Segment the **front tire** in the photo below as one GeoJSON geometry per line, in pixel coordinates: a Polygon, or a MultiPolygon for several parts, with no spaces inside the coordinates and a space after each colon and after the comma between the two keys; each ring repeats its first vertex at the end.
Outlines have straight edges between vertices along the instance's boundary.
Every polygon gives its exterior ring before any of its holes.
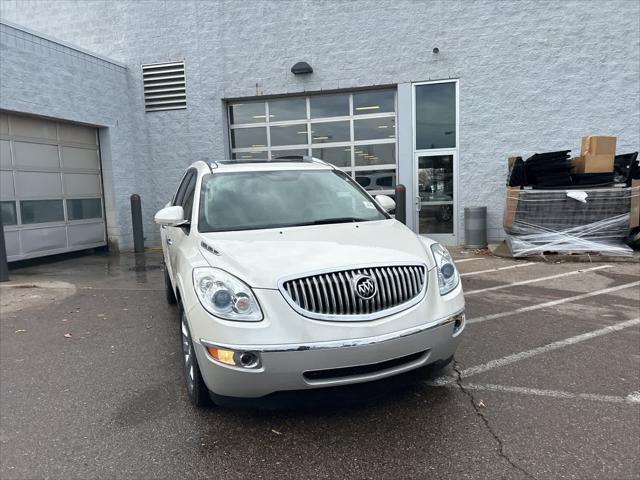
{"type": "Polygon", "coordinates": [[[182,344],[183,360],[185,376],[187,387],[187,392],[190,400],[193,405],[200,408],[205,407],[210,405],[209,391],[202,377],[198,364],[188,326],[185,312],[181,308],[181,324],[182,344]]]}

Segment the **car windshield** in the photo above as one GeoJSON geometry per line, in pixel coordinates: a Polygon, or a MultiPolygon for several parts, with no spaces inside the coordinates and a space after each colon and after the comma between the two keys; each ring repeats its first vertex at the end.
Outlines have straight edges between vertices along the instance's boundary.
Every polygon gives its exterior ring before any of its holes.
{"type": "Polygon", "coordinates": [[[360,186],[350,177],[342,172],[331,170],[279,170],[275,171],[230,172],[211,174],[204,177],[201,191],[198,229],[202,232],[235,231],[308,225],[383,220],[390,217],[363,192],[360,186]]]}

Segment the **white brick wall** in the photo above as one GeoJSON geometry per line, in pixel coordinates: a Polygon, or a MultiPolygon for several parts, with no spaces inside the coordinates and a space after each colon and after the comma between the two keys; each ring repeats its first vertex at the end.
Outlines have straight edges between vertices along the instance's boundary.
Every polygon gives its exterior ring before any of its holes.
{"type": "MultiPolygon", "coordinates": [[[[2,0],[0,16],[126,63],[129,94],[127,121],[120,113],[102,114],[129,125],[121,140],[114,139],[113,172],[119,238],[125,248],[130,245],[128,195],[135,191],[143,197],[146,235],[152,243],[158,238],[151,214],[167,201],[184,166],[198,159],[223,157],[225,149],[222,98],[255,95],[255,82],[260,81],[265,95],[449,78],[460,78],[460,214],[464,206],[488,205],[490,238],[500,238],[507,156],[568,148],[577,151],[583,134],[611,134],[619,137],[619,151],[637,151],[640,143],[640,2],[630,0],[538,1],[499,2],[495,1],[337,0],[210,1],[43,1],[2,0]],[[140,64],[182,59],[186,62],[188,110],[143,114],[140,64]],[[298,60],[309,61],[315,72],[307,78],[294,77],[288,70],[298,60]],[[441,50],[437,57],[431,53],[435,45],[441,50]]],[[[85,104],[56,108],[68,118],[85,115],[78,108],[97,109],[85,104]]],[[[18,102],[25,106],[37,100],[38,92],[31,91],[18,102]]]]}

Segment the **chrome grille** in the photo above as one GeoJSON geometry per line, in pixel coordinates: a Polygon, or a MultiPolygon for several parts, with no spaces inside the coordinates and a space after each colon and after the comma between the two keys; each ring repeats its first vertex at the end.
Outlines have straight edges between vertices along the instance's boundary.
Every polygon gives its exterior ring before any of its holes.
{"type": "Polygon", "coordinates": [[[325,272],[285,281],[280,286],[288,302],[302,313],[313,318],[322,318],[350,320],[356,320],[377,318],[411,306],[421,298],[426,286],[426,268],[422,265],[397,265],[393,266],[368,267],[332,272],[325,272]],[[366,275],[375,280],[376,292],[369,300],[362,299],[356,292],[354,281],[360,275],[366,275]]]}

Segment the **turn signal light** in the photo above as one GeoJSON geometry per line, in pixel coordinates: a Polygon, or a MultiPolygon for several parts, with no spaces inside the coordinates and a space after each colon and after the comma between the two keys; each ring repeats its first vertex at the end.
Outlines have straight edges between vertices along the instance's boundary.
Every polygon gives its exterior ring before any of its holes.
{"type": "Polygon", "coordinates": [[[234,352],[230,350],[223,349],[211,347],[207,347],[207,351],[211,357],[223,363],[230,365],[236,365],[234,358],[234,352]]]}

